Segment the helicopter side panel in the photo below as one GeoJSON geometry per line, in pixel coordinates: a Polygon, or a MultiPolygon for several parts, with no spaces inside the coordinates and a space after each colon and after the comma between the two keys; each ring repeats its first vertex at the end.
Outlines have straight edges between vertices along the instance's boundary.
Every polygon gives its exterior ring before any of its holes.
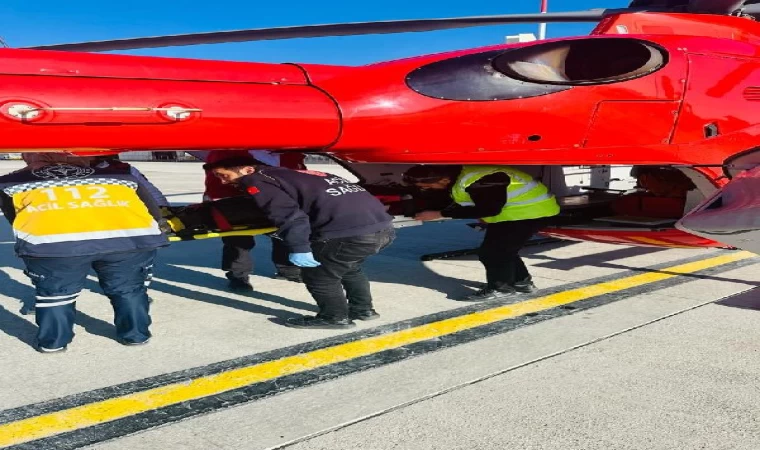
{"type": "Polygon", "coordinates": [[[711,139],[720,139],[725,136],[733,136],[738,139],[745,133],[751,132],[750,128],[760,122],[760,58],[743,58],[713,55],[689,54],[690,70],[685,99],[685,106],[678,120],[673,140],[674,144],[685,144],[698,143],[711,139]]]}
{"type": "Polygon", "coordinates": [[[670,139],[681,102],[673,101],[604,101],[599,103],[587,135],[583,143],[584,147],[605,147],[616,146],[623,142],[632,145],[646,145],[667,144],[670,139]],[[651,117],[657,120],[646,120],[651,117]]]}
{"type": "Polygon", "coordinates": [[[340,116],[336,105],[328,95],[308,84],[303,70],[293,65],[232,63],[177,59],[14,50],[0,50],[0,133],[4,136],[0,148],[12,150],[98,148],[109,149],[260,148],[323,148],[336,140],[340,132],[340,116]]]}
{"type": "Polygon", "coordinates": [[[14,49],[0,49],[0,75],[21,75],[59,77],[85,77],[123,79],[160,80],[183,80],[304,85],[307,81],[302,71],[297,66],[286,64],[275,64],[223,61],[212,61],[195,59],[104,54],[77,52],[14,49]]]}
{"type": "MultiPolygon", "coordinates": [[[[515,49],[508,47],[463,55],[444,55],[435,60],[405,60],[362,68],[347,76],[328,79],[318,85],[332,95],[341,106],[344,122],[341,138],[330,150],[352,161],[556,164],[587,164],[623,161],[630,163],[655,161],[678,162],[668,143],[676,111],[683,95],[687,64],[676,38],[666,37],[659,43],[669,55],[652,72],[621,81],[612,80],[596,83],[562,83],[525,79],[498,71],[498,60],[515,49]],[[627,127],[631,132],[631,139],[618,139],[627,127]],[[627,102],[627,110],[607,101],[627,102]],[[625,115],[623,124],[611,122],[621,114],[625,115]],[[642,151],[642,145],[653,145],[652,151],[642,151]]],[[[618,70],[613,67],[626,61],[610,53],[603,56],[583,52],[589,60],[586,65],[576,60],[577,70],[618,70]]],[[[581,42],[596,40],[631,42],[634,38],[601,36],[572,40],[581,42]]],[[[538,67],[540,77],[551,77],[544,67],[538,67]]],[[[638,36],[635,40],[646,41],[647,37],[638,36]]]]}

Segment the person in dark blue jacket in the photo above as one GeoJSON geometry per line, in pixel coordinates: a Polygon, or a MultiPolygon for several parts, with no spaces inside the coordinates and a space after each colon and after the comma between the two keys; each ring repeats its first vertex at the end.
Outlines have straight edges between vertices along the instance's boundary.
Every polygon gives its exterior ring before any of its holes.
{"type": "Polygon", "coordinates": [[[169,245],[159,207],[128,165],[91,167],[87,158],[72,158],[66,162],[29,167],[0,177],[0,205],[7,220],[11,223],[16,240],[14,249],[25,265],[25,272],[35,287],[35,312],[37,326],[37,350],[44,353],[63,352],[72,341],[77,298],[84,286],[90,269],[94,269],[105,295],[110,299],[114,312],[114,323],[119,342],[125,345],[147,344],[151,336],[149,329],[151,323],[147,290],[157,249],[169,245]]]}
{"type": "Polygon", "coordinates": [[[212,171],[224,184],[236,183],[241,185],[278,229],[274,236],[282,240],[289,251],[289,261],[302,268],[303,282],[319,306],[319,313],[314,317],[289,318],[286,325],[299,328],[346,328],[355,326],[353,319],[370,320],[380,316],[373,308],[369,282],[362,270],[363,262],[389,245],[395,238],[392,219],[381,202],[362,187],[335,175],[319,172],[258,165],[256,159],[232,158],[204,165],[204,169],[212,171]]]}

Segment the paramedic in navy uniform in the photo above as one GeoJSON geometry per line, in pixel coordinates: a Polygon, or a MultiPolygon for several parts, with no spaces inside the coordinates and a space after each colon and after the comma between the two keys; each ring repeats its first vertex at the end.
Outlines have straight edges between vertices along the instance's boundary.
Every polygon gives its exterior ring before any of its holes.
{"type": "Polygon", "coordinates": [[[395,238],[392,220],[379,200],[359,186],[332,174],[258,165],[256,160],[245,158],[231,158],[204,165],[204,169],[211,171],[225,184],[236,183],[242,185],[278,229],[277,234],[289,249],[289,261],[302,268],[302,280],[320,308],[316,317],[302,317],[289,319],[286,324],[291,327],[337,329],[355,326],[353,319],[370,320],[379,317],[373,308],[369,282],[361,268],[366,258],[377,253],[389,245],[395,238]]]}

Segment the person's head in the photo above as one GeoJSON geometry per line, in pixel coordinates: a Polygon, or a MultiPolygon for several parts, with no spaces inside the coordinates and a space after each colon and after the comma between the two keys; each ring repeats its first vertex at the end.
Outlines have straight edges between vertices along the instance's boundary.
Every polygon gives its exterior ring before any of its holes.
{"type": "Polygon", "coordinates": [[[443,165],[418,165],[409,169],[404,173],[403,178],[404,184],[411,185],[423,190],[441,190],[448,189],[458,176],[461,171],[461,166],[443,165]]]}
{"type": "Polygon", "coordinates": [[[263,165],[261,162],[250,157],[232,157],[234,158],[223,159],[213,162],[204,164],[203,169],[210,172],[220,180],[224,184],[233,184],[238,182],[241,177],[255,173],[258,166],[263,165]]]}
{"type": "Polygon", "coordinates": [[[89,166],[90,158],[87,157],[77,156],[61,152],[22,152],[22,158],[26,163],[28,168],[34,170],[45,166],[57,164],[65,164],[83,167],[89,166]]]}

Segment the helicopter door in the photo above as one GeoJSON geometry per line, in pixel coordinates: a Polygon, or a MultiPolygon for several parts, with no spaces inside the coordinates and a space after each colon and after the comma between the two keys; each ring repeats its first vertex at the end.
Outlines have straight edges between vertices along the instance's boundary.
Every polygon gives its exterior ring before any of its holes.
{"type": "Polygon", "coordinates": [[[601,101],[598,105],[583,144],[586,147],[596,147],[619,146],[621,142],[631,145],[655,145],[668,143],[675,124],[676,114],[680,105],[680,101],[601,101]],[[647,117],[658,118],[654,120],[640,120],[647,117]]]}
{"type": "Polygon", "coordinates": [[[741,249],[760,254],[760,165],[739,174],[725,186],[699,205],[676,223],[676,228],[689,233],[714,240],[741,249]]]}

